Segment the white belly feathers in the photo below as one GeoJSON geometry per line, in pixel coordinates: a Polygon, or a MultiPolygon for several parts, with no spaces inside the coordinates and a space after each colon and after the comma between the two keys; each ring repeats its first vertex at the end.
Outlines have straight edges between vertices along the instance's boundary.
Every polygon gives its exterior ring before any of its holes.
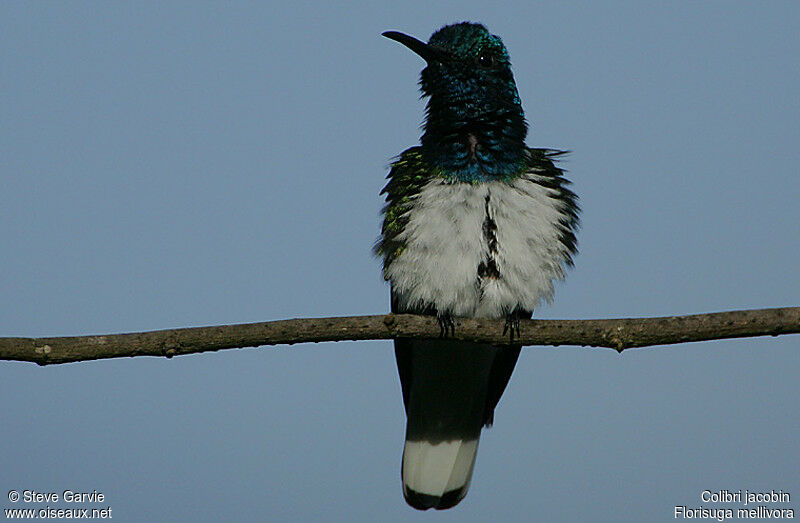
{"type": "Polygon", "coordinates": [[[554,197],[556,191],[535,183],[536,173],[508,182],[493,181],[476,184],[450,183],[440,178],[428,183],[414,200],[408,212],[409,220],[404,230],[397,238],[406,246],[385,270],[394,292],[401,302],[412,308],[433,305],[439,312],[448,312],[454,316],[503,317],[517,307],[531,312],[544,300],[550,300],[553,293],[553,280],[564,278],[564,264],[569,257],[568,249],[559,239],[562,228],[560,221],[564,215],[564,203],[554,197]]]}

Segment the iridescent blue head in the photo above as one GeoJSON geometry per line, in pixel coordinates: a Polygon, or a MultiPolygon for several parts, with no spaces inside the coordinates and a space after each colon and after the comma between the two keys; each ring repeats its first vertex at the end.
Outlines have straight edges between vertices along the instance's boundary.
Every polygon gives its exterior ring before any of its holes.
{"type": "Polygon", "coordinates": [[[475,182],[513,178],[524,170],[526,150],[525,141],[527,126],[512,72],[508,53],[500,37],[493,35],[481,24],[464,22],[443,27],[434,33],[426,43],[399,32],[384,32],[383,36],[401,42],[428,62],[421,74],[420,84],[423,95],[429,97],[421,142],[426,161],[442,169],[444,175],[465,182],[475,182]]]}

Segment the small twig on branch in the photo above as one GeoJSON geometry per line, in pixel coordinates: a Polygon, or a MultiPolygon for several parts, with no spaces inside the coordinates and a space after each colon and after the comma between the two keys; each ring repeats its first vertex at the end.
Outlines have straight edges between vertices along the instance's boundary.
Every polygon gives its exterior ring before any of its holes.
{"type": "MultiPolygon", "coordinates": [[[[173,356],[225,349],[313,342],[407,338],[437,338],[441,331],[435,317],[400,314],[283,320],[259,323],[177,329],[135,333],[69,337],[33,338],[0,338],[0,359],[33,362],[43,365],[110,358],[141,356],[173,356]]],[[[721,339],[800,333],[800,307],[779,308],[735,311],[672,317],[589,320],[521,320],[519,335],[514,342],[523,345],[573,345],[611,348],[620,351],[631,348],[721,339]]],[[[452,339],[507,344],[509,339],[502,334],[505,321],[477,318],[456,318],[456,329],[452,339]]]]}

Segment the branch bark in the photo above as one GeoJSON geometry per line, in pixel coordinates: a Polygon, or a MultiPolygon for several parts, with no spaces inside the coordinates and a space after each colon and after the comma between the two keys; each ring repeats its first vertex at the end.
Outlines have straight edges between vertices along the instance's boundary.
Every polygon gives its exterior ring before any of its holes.
{"type": "MultiPolygon", "coordinates": [[[[315,342],[404,338],[437,338],[440,334],[439,325],[434,317],[402,314],[282,320],[258,323],[175,329],[135,333],[67,337],[31,338],[0,338],[0,359],[33,362],[43,365],[111,358],[141,356],[172,356],[236,348],[315,342]]],[[[666,317],[588,320],[521,320],[519,336],[513,341],[522,345],[573,345],[612,348],[621,353],[624,349],[722,339],[800,333],[800,306],[666,317]]],[[[508,336],[502,335],[505,321],[479,318],[456,318],[456,327],[451,339],[502,344],[508,342],[508,336]]]]}

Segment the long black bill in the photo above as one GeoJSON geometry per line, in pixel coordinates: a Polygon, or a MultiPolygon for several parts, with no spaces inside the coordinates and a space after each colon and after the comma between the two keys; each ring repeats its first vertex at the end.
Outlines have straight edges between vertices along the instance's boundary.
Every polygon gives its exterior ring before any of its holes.
{"type": "Polygon", "coordinates": [[[446,53],[437,47],[433,47],[426,43],[406,34],[394,31],[387,31],[382,33],[383,36],[396,41],[404,45],[423,58],[427,62],[436,61],[440,61],[444,58],[446,53]]]}

